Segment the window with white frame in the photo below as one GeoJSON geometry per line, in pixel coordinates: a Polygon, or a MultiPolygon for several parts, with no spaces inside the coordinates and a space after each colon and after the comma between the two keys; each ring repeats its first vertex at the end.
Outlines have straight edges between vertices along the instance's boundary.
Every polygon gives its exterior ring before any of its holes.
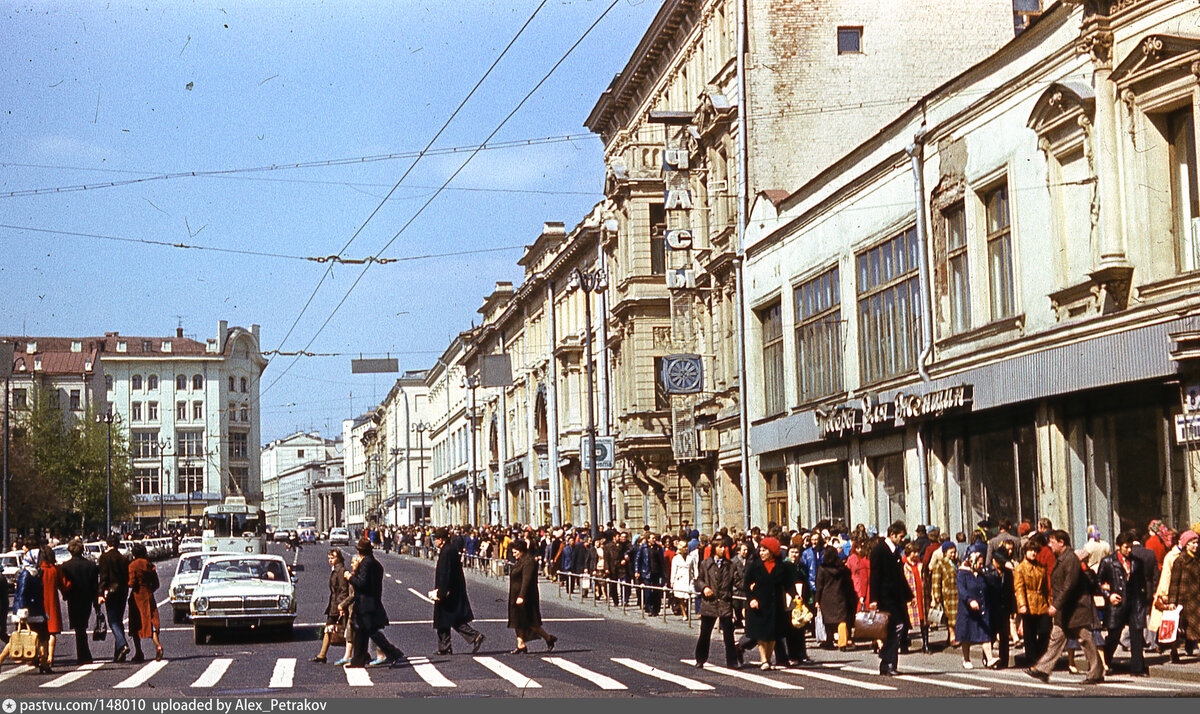
{"type": "Polygon", "coordinates": [[[186,421],[188,414],[188,404],[184,401],[178,401],[176,404],[176,421],[186,421]]]}
{"type": "Polygon", "coordinates": [[[194,401],[192,404],[192,412],[193,420],[200,421],[204,419],[204,410],[202,401],[194,401]]]}
{"type": "Polygon", "coordinates": [[[249,494],[249,471],[248,467],[242,466],[234,466],[229,468],[230,477],[238,492],[242,494],[249,494]]]}
{"type": "Polygon", "coordinates": [[[1007,183],[1003,183],[984,192],[983,196],[984,202],[991,316],[993,321],[1009,317],[1015,313],[1015,294],[1013,272],[1013,253],[1009,193],[1007,183]]]}
{"type": "Polygon", "coordinates": [[[159,418],[159,403],[156,401],[149,401],[147,408],[147,417],[149,421],[157,421],[159,418]]]}
{"type": "Polygon", "coordinates": [[[137,468],[133,469],[133,493],[140,495],[157,495],[159,492],[159,474],[158,470],[155,466],[154,468],[137,468]]]}
{"type": "Polygon", "coordinates": [[[157,458],[159,455],[158,430],[131,431],[131,450],[134,458],[157,458]]]}
{"type": "Polygon", "coordinates": [[[186,376],[182,375],[177,375],[176,380],[176,390],[183,391],[187,389],[187,380],[186,376]]]}
{"type": "Polygon", "coordinates": [[[1173,227],[1176,238],[1176,261],[1178,272],[1188,272],[1200,269],[1200,191],[1198,191],[1196,149],[1193,110],[1189,107],[1170,113],[1167,117],[1168,141],[1170,168],[1173,227]]]}
{"type": "Polygon", "coordinates": [[[146,385],[148,390],[157,390],[159,387],[159,379],[157,375],[152,374],[148,376],[146,385]]]}
{"type": "Polygon", "coordinates": [[[203,389],[203,377],[198,374],[192,377],[192,389],[198,391],[203,389]]]}
{"type": "Polygon", "coordinates": [[[131,421],[141,421],[143,416],[142,403],[136,401],[131,403],[131,421]]]}
{"type": "Polygon", "coordinates": [[[81,409],[81,391],[77,389],[75,390],[71,390],[69,394],[69,408],[73,411],[77,411],[81,409]]]}
{"type": "Polygon", "coordinates": [[[189,494],[203,491],[204,473],[204,468],[201,466],[193,466],[181,466],[178,470],[178,484],[179,492],[189,494]]]}
{"type": "Polygon", "coordinates": [[[856,255],[860,362],[863,383],[873,383],[915,370],[920,341],[920,304],[918,280],[918,248],[915,228],[910,228],[883,243],[856,255]]]}
{"type": "Polygon", "coordinates": [[[204,442],[204,432],[201,430],[178,430],[176,433],[177,449],[177,455],[184,457],[195,458],[201,457],[205,455],[204,442]]]}
{"type": "Polygon", "coordinates": [[[777,301],[772,304],[757,311],[761,331],[762,351],[764,415],[769,416],[783,413],[786,408],[786,394],[785,389],[782,316],[781,302],[777,301]]]}
{"type": "Polygon", "coordinates": [[[248,433],[235,431],[229,433],[230,439],[230,458],[239,459],[245,459],[249,458],[248,433]]]}
{"type": "Polygon", "coordinates": [[[839,270],[836,266],[794,288],[795,317],[796,364],[800,397],[802,403],[819,399],[842,391],[843,374],[842,359],[843,345],[842,341],[839,270]]]}
{"type": "Polygon", "coordinates": [[[948,326],[951,334],[961,333],[970,328],[970,300],[965,215],[965,204],[961,201],[944,210],[942,216],[944,223],[946,274],[947,278],[946,287],[949,300],[948,326]]]}

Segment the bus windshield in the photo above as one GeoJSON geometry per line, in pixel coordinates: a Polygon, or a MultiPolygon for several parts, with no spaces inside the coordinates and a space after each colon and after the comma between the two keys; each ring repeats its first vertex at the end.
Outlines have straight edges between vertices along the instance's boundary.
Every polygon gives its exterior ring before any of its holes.
{"type": "Polygon", "coordinates": [[[205,515],[205,529],[213,531],[214,537],[233,537],[247,535],[263,535],[263,522],[260,513],[213,513],[205,515]]]}

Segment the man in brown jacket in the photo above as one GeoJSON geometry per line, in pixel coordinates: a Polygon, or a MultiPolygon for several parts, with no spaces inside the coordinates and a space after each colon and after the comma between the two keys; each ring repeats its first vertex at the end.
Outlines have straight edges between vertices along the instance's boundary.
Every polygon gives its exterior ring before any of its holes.
{"type": "Polygon", "coordinates": [[[1069,535],[1065,531],[1057,530],[1049,534],[1048,545],[1057,558],[1050,577],[1052,630],[1046,651],[1036,665],[1026,671],[1030,676],[1047,682],[1069,638],[1078,640],[1085,654],[1089,670],[1083,684],[1097,684],[1103,682],[1103,669],[1091,631],[1095,625],[1094,608],[1087,578],[1083,575],[1081,562],[1071,548],[1069,535]]]}

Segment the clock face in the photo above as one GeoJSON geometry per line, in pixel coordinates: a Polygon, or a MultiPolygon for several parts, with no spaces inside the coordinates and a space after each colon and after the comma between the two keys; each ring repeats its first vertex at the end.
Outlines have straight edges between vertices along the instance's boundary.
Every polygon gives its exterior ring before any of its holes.
{"type": "Polygon", "coordinates": [[[666,359],[662,375],[666,392],[673,394],[687,394],[701,391],[702,385],[702,373],[700,360],[698,356],[690,355],[681,355],[666,359]]]}

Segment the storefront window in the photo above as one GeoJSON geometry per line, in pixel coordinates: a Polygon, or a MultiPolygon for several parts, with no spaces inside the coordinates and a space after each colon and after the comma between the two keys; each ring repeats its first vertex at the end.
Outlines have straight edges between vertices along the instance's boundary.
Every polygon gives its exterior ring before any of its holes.
{"type": "Polygon", "coordinates": [[[1018,426],[997,429],[973,434],[969,442],[968,454],[972,492],[976,512],[981,518],[988,517],[994,520],[1006,518],[1017,524],[1023,519],[1036,520],[1036,437],[1031,421],[1018,426]]]}
{"type": "Polygon", "coordinates": [[[763,474],[767,484],[767,518],[768,524],[774,523],[784,527],[788,527],[788,514],[787,481],[785,471],[777,471],[763,474]]]}
{"type": "Polygon", "coordinates": [[[843,461],[813,467],[806,470],[813,489],[813,502],[812,524],[827,519],[835,522],[840,520],[844,523],[849,523],[848,498],[849,484],[847,463],[843,461]]]}
{"type": "Polygon", "coordinates": [[[869,467],[876,480],[877,489],[876,512],[877,516],[876,521],[882,531],[886,525],[906,518],[906,500],[903,452],[870,459],[869,467]]]}

